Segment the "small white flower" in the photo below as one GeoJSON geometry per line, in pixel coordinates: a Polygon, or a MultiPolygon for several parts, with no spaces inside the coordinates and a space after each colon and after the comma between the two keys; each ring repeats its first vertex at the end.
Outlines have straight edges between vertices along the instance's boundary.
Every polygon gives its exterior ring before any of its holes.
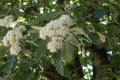
{"type": "Polygon", "coordinates": [[[22,37],[22,34],[19,29],[12,29],[14,30],[9,30],[6,35],[3,39],[3,45],[6,46],[10,46],[10,54],[15,55],[17,55],[21,50],[21,48],[19,46],[19,41],[22,37]]]}
{"type": "Polygon", "coordinates": [[[17,55],[21,50],[22,49],[18,46],[20,45],[15,44],[11,46],[10,49],[10,54],[13,55],[17,55]]]}
{"type": "Polygon", "coordinates": [[[0,26],[4,26],[4,24],[3,19],[0,19],[0,26]]]}
{"type": "Polygon", "coordinates": [[[18,22],[19,21],[14,21],[16,22],[10,22],[8,25],[9,27],[14,28],[18,22]]]}
{"type": "Polygon", "coordinates": [[[9,46],[10,45],[8,40],[6,36],[5,36],[2,41],[4,46],[9,46]]]}
{"type": "Polygon", "coordinates": [[[44,40],[46,39],[46,35],[48,34],[46,34],[47,30],[46,32],[46,27],[42,27],[40,31],[39,32],[39,37],[44,40]]]}
{"type": "Polygon", "coordinates": [[[51,51],[49,52],[53,52],[51,53],[57,52],[57,50],[54,43],[53,42],[49,42],[47,45],[47,49],[51,51]]]}
{"type": "Polygon", "coordinates": [[[11,23],[13,22],[13,16],[11,15],[7,16],[3,19],[4,26],[7,28],[9,28],[11,23]]]}
{"type": "Polygon", "coordinates": [[[3,19],[7,22],[13,22],[13,18],[15,18],[11,15],[7,16],[3,19]]]}
{"type": "Polygon", "coordinates": [[[51,50],[49,51],[53,53],[56,52],[61,49],[61,48],[63,44],[60,42],[54,41],[52,41],[48,43],[47,48],[49,50],[51,50]]]}
{"type": "Polygon", "coordinates": [[[46,24],[46,26],[42,27],[39,32],[40,38],[43,38],[41,39],[45,40],[47,36],[51,38],[51,41],[48,43],[47,48],[49,50],[51,51],[49,52],[53,52],[51,53],[56,52],[62,48],[63,44],[62,42],[66,36],[67,35],[69,34],[69,27],[73,24],[73,20],[71,19],[69,15],[62,15],[61,17],[56,20],[53,20],[46,24]]]}
{"type": "Polygon", "coordinates": [[[8,40],[10,44],[10,45],[14,44],[14,43],[19,41],[20,38],[22,38],[22,33],[18,30],[9,30],[7,34],[6,35],[6,40],[8,40]]]}
{"type": "Polygon", "coordinates": [[[24,25],[20,25],[15,28],[18,29],[18,32],[20,30],[22,32],[26,30],[25,26],[24,25]]]}
{"type": "Polygon", "coordinates": [[[10,15],[8,16],[7,16],[2,19],[0,19],[0,26],[2,26],[3,28],[3,26],[7,28],[12,27],[10,28],[14,28],[18,22],[19,21],[15,21],[14,23],[13,18],[15,18],[11,15],[10,15]]]}
{"type": "Polygon", "coordinates": [[[56,42],[54,41],[61,42],[65,39],[62,37],[56,37],[58,36],[54,37],[56,36],[52,37],[51,41],[56,42]]]}
{"type": "Polygon", "coordinates": [[[59,27],[61,28],[57,30],[56,33],[60,35],[64,35],[69,33],[69,28],[66,26],[61,26],[63,27],[59,27]]]}
{"type": "Polygon", "coordinates": [[[74,22],[69,15],[63,14],[65,15],[63,15],[59,18],[60,22],[61,20],[63,24],[70,26],[73,24],[74,24],[74,22]]]}

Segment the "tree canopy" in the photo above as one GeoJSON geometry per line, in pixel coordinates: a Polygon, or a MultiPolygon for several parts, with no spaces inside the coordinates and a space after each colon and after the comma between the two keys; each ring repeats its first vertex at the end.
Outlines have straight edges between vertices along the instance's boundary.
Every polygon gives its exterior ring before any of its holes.
{"type": "Polygon", "coordinates": [[[120,0],[0,0],[0,80],[120,80],[120,0]]]}

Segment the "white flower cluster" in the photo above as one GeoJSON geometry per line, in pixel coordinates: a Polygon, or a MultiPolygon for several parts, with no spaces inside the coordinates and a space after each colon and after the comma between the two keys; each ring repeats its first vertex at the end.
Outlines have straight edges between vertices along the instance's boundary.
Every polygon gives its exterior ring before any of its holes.
{"type": "Polygon", "coordinates": [[[47,36],[51,38],[51,41],[48,43],[47,48],[49,50],[51,50],[49,51],[53,53],[56,52],[62,48],[63,43],[62,42],[64,38],[68,35],[69,35],[69,26],[70,26],[74,23],[72,19],[71,19],[69,15],[64,15],[66,14],[63,15],[59,18],[57,20],[53,20],[51,21],[47,24],[45,24],[47,25],[41,28],[39,34],[40,32],[40,39],[41,37],[44,41],[45,40],[47,36]]]}
{"type": "Polygon", "coordinates": [[[12,30],[9,30],[5,36],[4,35],[3,41],[3,45],[6,46],[10,46],[10,54],[13,55],[17,55],[21,50],[20,46],[19,45],[19,41],[22,37],[22,34],[20,30],[16,28],[12,30]]]}
{"type": "Polygon", "coordinates": [[[14,22],[13,19],[14,19],[12,15],[7,16],[5,18],[1,19],[0,20],[0,26],[3,26],[7,28],[11,27],[15,27],[15,25],[19,22],[17,21],[14,22]]]}

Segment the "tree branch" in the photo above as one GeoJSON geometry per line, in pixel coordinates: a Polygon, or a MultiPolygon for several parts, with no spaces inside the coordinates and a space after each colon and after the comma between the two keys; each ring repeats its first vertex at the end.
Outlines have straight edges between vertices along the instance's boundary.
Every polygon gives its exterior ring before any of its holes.
{"type": "Polygon", "coordinates": [[[98,63],[98,65],[93,65],[93,74],[94,72],[93,76],[93,80],[95,80],[96,76],[99,71],[103,71],[104,69],[104,65],[110,65],[110,64],[107,53],[106,49],[102,48],[103,49],[99,49],[94,45],[92,45],[89,50],[92,54],[93,58],[93,61],[97,61],[98,63]]]}

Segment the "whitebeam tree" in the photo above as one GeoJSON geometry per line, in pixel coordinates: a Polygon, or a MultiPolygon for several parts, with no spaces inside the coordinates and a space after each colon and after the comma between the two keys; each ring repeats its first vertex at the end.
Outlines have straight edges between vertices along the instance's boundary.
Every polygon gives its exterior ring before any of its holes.
{"type": "Polygon", "coordinates": [[[120,78],[120,19],[119,21],[120,15],[120,1],[116,0],[98,0],[100,1],[92,0],[1,0],[0,3],[0,80],[119,80],[120,78]]]}

